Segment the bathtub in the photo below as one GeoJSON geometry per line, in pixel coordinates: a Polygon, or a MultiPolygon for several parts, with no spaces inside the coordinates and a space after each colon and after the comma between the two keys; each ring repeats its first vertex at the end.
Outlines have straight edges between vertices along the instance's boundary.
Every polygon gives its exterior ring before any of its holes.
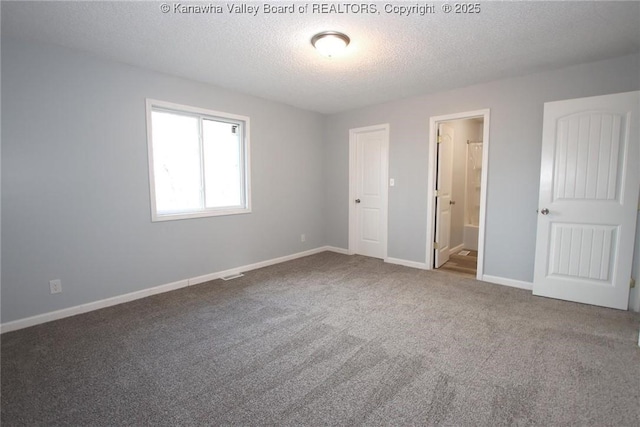
{"type": "Polygon", "coordinates": [[[476,225],[466,224],[468,225],[464,225],[463,234],[463,240],[464,248],[470,250],[478,250],[478,239],[479,227],[476,225]]]}

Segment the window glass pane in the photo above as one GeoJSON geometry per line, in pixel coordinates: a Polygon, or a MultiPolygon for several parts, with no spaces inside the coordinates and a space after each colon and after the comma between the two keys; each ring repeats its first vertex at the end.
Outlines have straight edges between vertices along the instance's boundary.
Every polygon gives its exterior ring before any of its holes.
{"type": "Polygon", "coordinates": [[[238,206],[244,205],[242,191],[243,187],[242,178],[243,172],[241,130],[239,124],[233,124],[207,119],[203,119],[204,176],[206,208],[238,206]]]}
{"type": "Polygon", "coordinates": [[[197,117],[183,115],[162,111],[152,111],[153,158],[154,164],[156,206],[158,214],[202,210],[199,134],[199,125],[197,117]]]}

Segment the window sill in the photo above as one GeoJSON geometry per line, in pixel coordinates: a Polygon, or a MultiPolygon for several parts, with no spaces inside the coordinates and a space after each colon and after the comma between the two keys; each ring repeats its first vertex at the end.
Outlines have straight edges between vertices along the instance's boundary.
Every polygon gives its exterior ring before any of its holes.
{"type": "Polygon", "coordinates": [[[251,208],[238,208],[236,209],[214,210],[199,211],[187,213],[165,214],[158,215],[158,214],[152,212],[152,222],[158,222],[176,220],[190,219],[210,217],[233,215],[246,214],[251,213],[251,208]]]}

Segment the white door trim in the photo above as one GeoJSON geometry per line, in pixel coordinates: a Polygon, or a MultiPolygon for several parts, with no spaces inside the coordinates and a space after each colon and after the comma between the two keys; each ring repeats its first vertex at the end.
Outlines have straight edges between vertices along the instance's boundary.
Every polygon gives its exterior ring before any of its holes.
{"type": "Polygon", "coordinates": [[[357,241],[357,233],[358,221],[355,203],[357,187],[356,160],[357,147],[356,144],[356,135],[360,133],[376,131],[380,130],[385,131],[385,139],[383,143],[383,167],[382,174],[385,185],[382,194],[382,200],[383,228],[381,231],[381,240],[383,243],[383,259],[387,259],[388,241],[388,214],[389,150],[389,142],[390,124],[382,124],[358,128],[350,129],[349,134],[349,198],[348,202],[349,210],[349,231],[348,252],[351,256],[356,253],[357,241]]]}
{"type": "Polygon", "coordinates": [[[483,126],[483,148],[481,182],[480,212],[479,219],[478,251],[477,272],[476,279],[482,280],[484,268],[485,235],[486,217],[486,204],[488,167],[489,151],[490,109],[483,109],[471,111],[430,117],[429,122],[429,136],[428,157],[427,218],[426,263],[427,269],[433,269],[433,264],[434,258],[433,254],[435,205],[434,200],[435,196],[434,192],[436,179],[436,145],[438,124],[442,122],[463,119],[477,118],[482,117],[484,121],[483,126]]]}

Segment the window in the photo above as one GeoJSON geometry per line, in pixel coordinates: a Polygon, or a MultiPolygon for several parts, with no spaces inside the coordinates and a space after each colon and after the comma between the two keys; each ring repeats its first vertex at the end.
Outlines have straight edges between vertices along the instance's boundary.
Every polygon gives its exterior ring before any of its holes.
{"type": "Polygon", "coordinates": [[[147,100],[147,123],[152,220],[157,221],[246,213],[250,212],[249,117],[235,115],[153,100],[147,100]]]}

